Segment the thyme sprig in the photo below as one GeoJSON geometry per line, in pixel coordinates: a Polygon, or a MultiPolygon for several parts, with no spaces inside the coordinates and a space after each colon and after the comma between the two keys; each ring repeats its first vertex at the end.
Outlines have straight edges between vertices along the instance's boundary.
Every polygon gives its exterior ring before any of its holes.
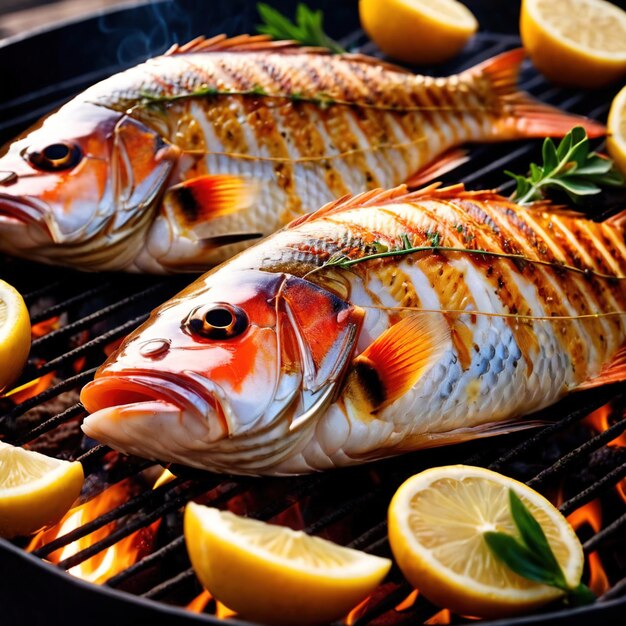
{"type": "Polygon", "coordinates": [[[340,54],[347,52],[341,45],[326,34],[323,29],[323,14],[321,10],[313,11],[306,4],[298,3],[294,23],[276,9],[264,3],[259,2],[256,6],[263,23],[257,26],[257,32],[267,34],[278,40],[290,39],[309,46],[318,46],[330,49],[332,52],[340,54]]]}
{"type": "Polygon", "coordinates": [[[519,204],[529,204],[535,201],[544,199],[546,190],[552,189],[566,193],[573,202],[580,203],[583,197],[600,193],[603,187],[622,187],[626,185],[626,181],[620,172],[616,169],[612,160],[590,151],[590,145],[585,129],[579,126],[571,129],[563,138],[557,147],[551,138],[544,139],[542,150],[543,164],[530,163],[530,174],[526,176],[506,171],[504,173],[516,180],[517,188],[510,198],[519,204]]]}
{"type": "Polygon", "coordinates": [[[596,597],[591,590],[581,582],[576,587],[569,584],[552,550],[541,526],[514,491],[509,489],[509,502],[511,514],[520,537],[496,531],[485,531],[483,536],[492,553],[515,573],[529,580],[561,589],[565,593],[566,601],[575,606],[593,603],[596,597]]]}

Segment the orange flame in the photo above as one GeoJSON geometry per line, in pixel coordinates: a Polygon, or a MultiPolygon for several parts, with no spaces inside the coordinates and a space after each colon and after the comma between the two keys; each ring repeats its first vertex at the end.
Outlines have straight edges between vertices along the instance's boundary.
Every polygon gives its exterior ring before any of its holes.
{"type": "MultiPolygon", "coordinates": [[[[608,404],[601,407],[587,416],[582,422],[586,424],[601,433],[608,429],[611,425],[609,422],[612,412],[610,404],[608,404]]],[[[606,445],[614,445],[626,447],[626,433],[622,433],[606,445]]]]}
{"type": "Polygon", "coordinates": [[[412,607],[415,603],[419,594],[418,590],[413,590],[402,602],[395,607],[395,611],[401,611],[406,610],[412,607]]]}
{"type": "MultiPolygon", "coordinates": [[[[159,519],[151,525],[135,532],[72,568],[67,572],[77,577],[96,583],[101,583],[133,564],[149,550],[160,521],[159,519]]],[[[107,489],[89,501],[69,511],[58,524],[37,534],[28,546],[27,551],[33,551],[55,539],[93,520],[127,501],[131,495],[130,480],[125,480],[107,489]]],[[[109,536],[116,527],[116,522],[112,522],[88,535],[48,555],[47,559],[53,563],[57,563],[70,557],[80,551],[109,536]]]]}
{"type": "MultiPolygon", "coordinates": [[[[589,524],[596,534],[602,528],[602,518],[601,505],[599,500],[595,500],[578,509],[568,516],[567,518],[572,527],[576,530],[586,523],[589,524]]],[[[590,554],[588,560],[589,564],[590,576],[588,585],[593,592],[597,595],[601,595],[609,589],[609,581],[599,557],[597,553],[595,552],[590,554]]]]}
{"type": "MultiPolygon", "coordinates": [[[[189,603],[186,608],[191,611],[197,613],[203,612],[207,605],[213,598],[212,594],[208,590],[203,590],[200,594],[189,603]]],[[[236,612],[233,611],[220,602],[216,600],[216,607],[215,616],[221,619],[227,619],[236,615],[236,612]]]]}
{"type": "Polygon", "coordinates": [[[343,622],[346,626],[350,626],[356,622],[360,618],[363,613],[365,608],[368,604],[370,600],[370,596],[369,596],[352,609],[344,619],[343,622]]]}
{"type": "Polygon", "coordinates": [[[55,372],[49,372],[43,376],[39,377],[20,386],[15,388],[7,393],[5,397],[9,398],[17,404],[20,404],[44,391],[52,385],[55,376],[55,372]]]}
{"type": "Polygon", "coordinates": [[[451,621],[451,612],[447,609],[443,609],[424,622],[425,625],[440,624],[449,624],[451,621]]]}

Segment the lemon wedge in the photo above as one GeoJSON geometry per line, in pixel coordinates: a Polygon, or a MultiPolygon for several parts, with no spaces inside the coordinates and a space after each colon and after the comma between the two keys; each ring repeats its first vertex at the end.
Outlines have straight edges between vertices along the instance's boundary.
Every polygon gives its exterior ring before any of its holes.
{"type": "Polygon", "coordinates": [[[0,279],[0,392],[17,379],[28,357],[31,339],[29,314],[23,299],[19,293],[9,284],[0,279]]]}
{"type": "Polygon", "coordinates": [[[476,31],[478,27],[476,19],[466,6],[455,0],[359,0],[359,12],[361,24],[364,30],[383,52],[393,58],[410,63],[421,64],[440,63],[452,57],[459,52],[476,31]]]}
{"type": "Polygon", "coordinates": [[[607,150],[621,172],[626,175],[626,87],[624,87],[613,100],[608,117],[608,123],[607,150]]]}
{"type": "Polygon", "coordinates": [[[389,560],[340,546],[328,541],[283,527],[245,518],[190,502],[186,507],[184,519],[184,534],[192,565],[201,582],[215,598],[247,619],[272,624],[314,624],[330,622],[343,616],[373,591],[387,573],[391,565],[389,560]]]}
{"type": "Polygon", "coordinates": [[[430,469],[409,478],[394,495],[388,511],[389,538],[391,547],[398,564],[408,581],[433,602],[460,614],[492,618],[508,616],[529,611],[563,595],[561,590],[527,580],[516,574],[492,554],[483,537],[484,532],[492,530],[518,535],[509,508],[509,489],[513,489],[540,524],[568,583],[575,587],[580,581],[584,563],[583,550],[575,532],[557,509],[542,496],[522,483],[483,468],[458,465],[430,469]]]}
{"type": "Polygon", "coordinates": [[[626,73],[626,12],[605,0],[523,0],[520,21],[520,29],[522,42],[537,69],[554,82],[575,87],[599,87],[617,80],[626,73]]]}
{"type": "Polygon", "coordinates": [[[47,525],[58,522],[69,509],[80,493],[84,480],[84,476],[81,463],[61,460],[0,442],[0,536],[8,538],[30,534],[47,525]]]}

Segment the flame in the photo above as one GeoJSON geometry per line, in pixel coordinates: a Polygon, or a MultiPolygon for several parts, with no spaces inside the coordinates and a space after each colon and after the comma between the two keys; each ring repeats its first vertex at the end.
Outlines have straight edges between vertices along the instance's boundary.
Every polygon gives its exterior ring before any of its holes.
{"type": "Polygon", "coordinates": [[[350,626],[356,622],[361,616],[364,612],[365,607],[368,605],[371,598],[371,596],[369,596],[352,609],[344,619],[343,622],[346,626],[350,626]]]}
{"type": "MultiPolygon", "coordinates": [[[[578,509],[568,516],[567,519],[575,531],[586,523],[593,529],[594,533],[598,533],[602,526],[602,517],[601,504],[599,500],[595,500],[578,509]]],[[[590,576],[588,585],[593,592],[597,595],[601,595],[609,589],[609,581],[598,554],[594,552],[588,556],[590,576]]]]}
{"type": "Polygon", "coordinates": [[[44,391],[52,385],[55,376],[55,372],[49,372],[43,376],[39,377],[20,386],[15,388],[6,394],[5,397],[9,398],[17,404],[20,404],[44,391]]]}
{"type": "MultiPolygon", "coordinates": [[[[211,593],[204,589],[200,594],[189,603],[186,608],[191,611],[197,613],[203,612],[210,601],[214,599],[211,593]]],[[[221,619],[227,619],[236,615],[236,613],[217,600],[215,600],[216,605],[215,616],[221,619]]]]}
{"type": "MultiPolygon", "coordinates": [[[[612,409],[610,403],[601,407],[587,416],[582,422],[586,424],[601,433],[608,429],[611,425],[609,421],[612,414],[612,409]]],[[[626,433],[622,433],[606,445],[614,445],[626,447],[626,433]]]]}
{"type": "Polygon", "coordinates": [[[41,337],[48,334],[53,331],[57,330],[60,326],[60,316],[55,316],[37,323],[31,326],[31,336],[33,339],[41,337]]]}
{"type": "Polygon", "coordinates": [[[443,609],[424,622],[425,625],[440,624],[449,624],[451,621],[451,612],[447,609],[443,609]]]}
{"type": "Polygon", "coordinates": [[[203,590],[200,594],[189,603],[186,608],[192,612],[199,613],[203,612],[205,608],[212,598],[212,596],[207,590],[203,590]]]}
{"type": "Polygon", "coordinates": [[[401,611],[406,610],[412,607],[415,603],[419,594],[418,590],[413,590],[402,602],[395,607],[395,611],[401,611]]]}
{"type": "MultiPolygon", "coordinates": [[[[71,574],[93,583],[101,583],[133,564],[149,550],[160,521],[159,519],[151,525],[135,532],[67,571],[71,574]]],[[[72,531],[93,520],[127,501],[131,493],[131,481],[127,479],[110,487],[92,499],[68,512],[58,524],[37,534],[27,548],[29,552],[33,551],[55,539],[72,531]]],[[[116,522],[112,522],[82,538],[48,555],[47,559],[53,563],[58,563],[108,536],[116,527],[116,522]]]]}

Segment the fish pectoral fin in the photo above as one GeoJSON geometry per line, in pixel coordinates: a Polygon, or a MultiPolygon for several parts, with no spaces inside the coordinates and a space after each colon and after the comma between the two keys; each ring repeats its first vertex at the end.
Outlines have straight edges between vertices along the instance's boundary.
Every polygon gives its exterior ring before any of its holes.
{"type": "Polygon", "coordinates": [[[469,160],[469,155],[467,150],[460,148],[453,148],[441,154],[434,160],[428,163],[412,175],[405,183],[409,188],[416,189],[434,180],[455,169],[469,160]]]}
{"type": "Polygon", "coordinates": [[[573,389],[576,391],[589,389],[615,383],[626,381],[626,343],[617,351],[613,358],[601,371],[598,375],[578,385],[573,389]]]}
{"type": "Polygon", "coordinates": [[[163,203],[164,209],[171,221],[184,231],[202,231],[201,227],[216,218],[233,214],[248,208],[253,204],[257,194],[257,183],[251,179],[225,174],[201,176],[184,181],[167,189],[165,193],[163,203]]]}
{"type": "Polygon", "coordinates": [[[423,313],[406,317],[385,331],[357,357],[353,361],[352,377],[351,384],[357,382],[361,390],[367,396],[372,412],[376,411],[392,403],[411,389],[425,372],[441,358],[442,354],[450,345],[450,330],[442,315],[423,313]]]}

